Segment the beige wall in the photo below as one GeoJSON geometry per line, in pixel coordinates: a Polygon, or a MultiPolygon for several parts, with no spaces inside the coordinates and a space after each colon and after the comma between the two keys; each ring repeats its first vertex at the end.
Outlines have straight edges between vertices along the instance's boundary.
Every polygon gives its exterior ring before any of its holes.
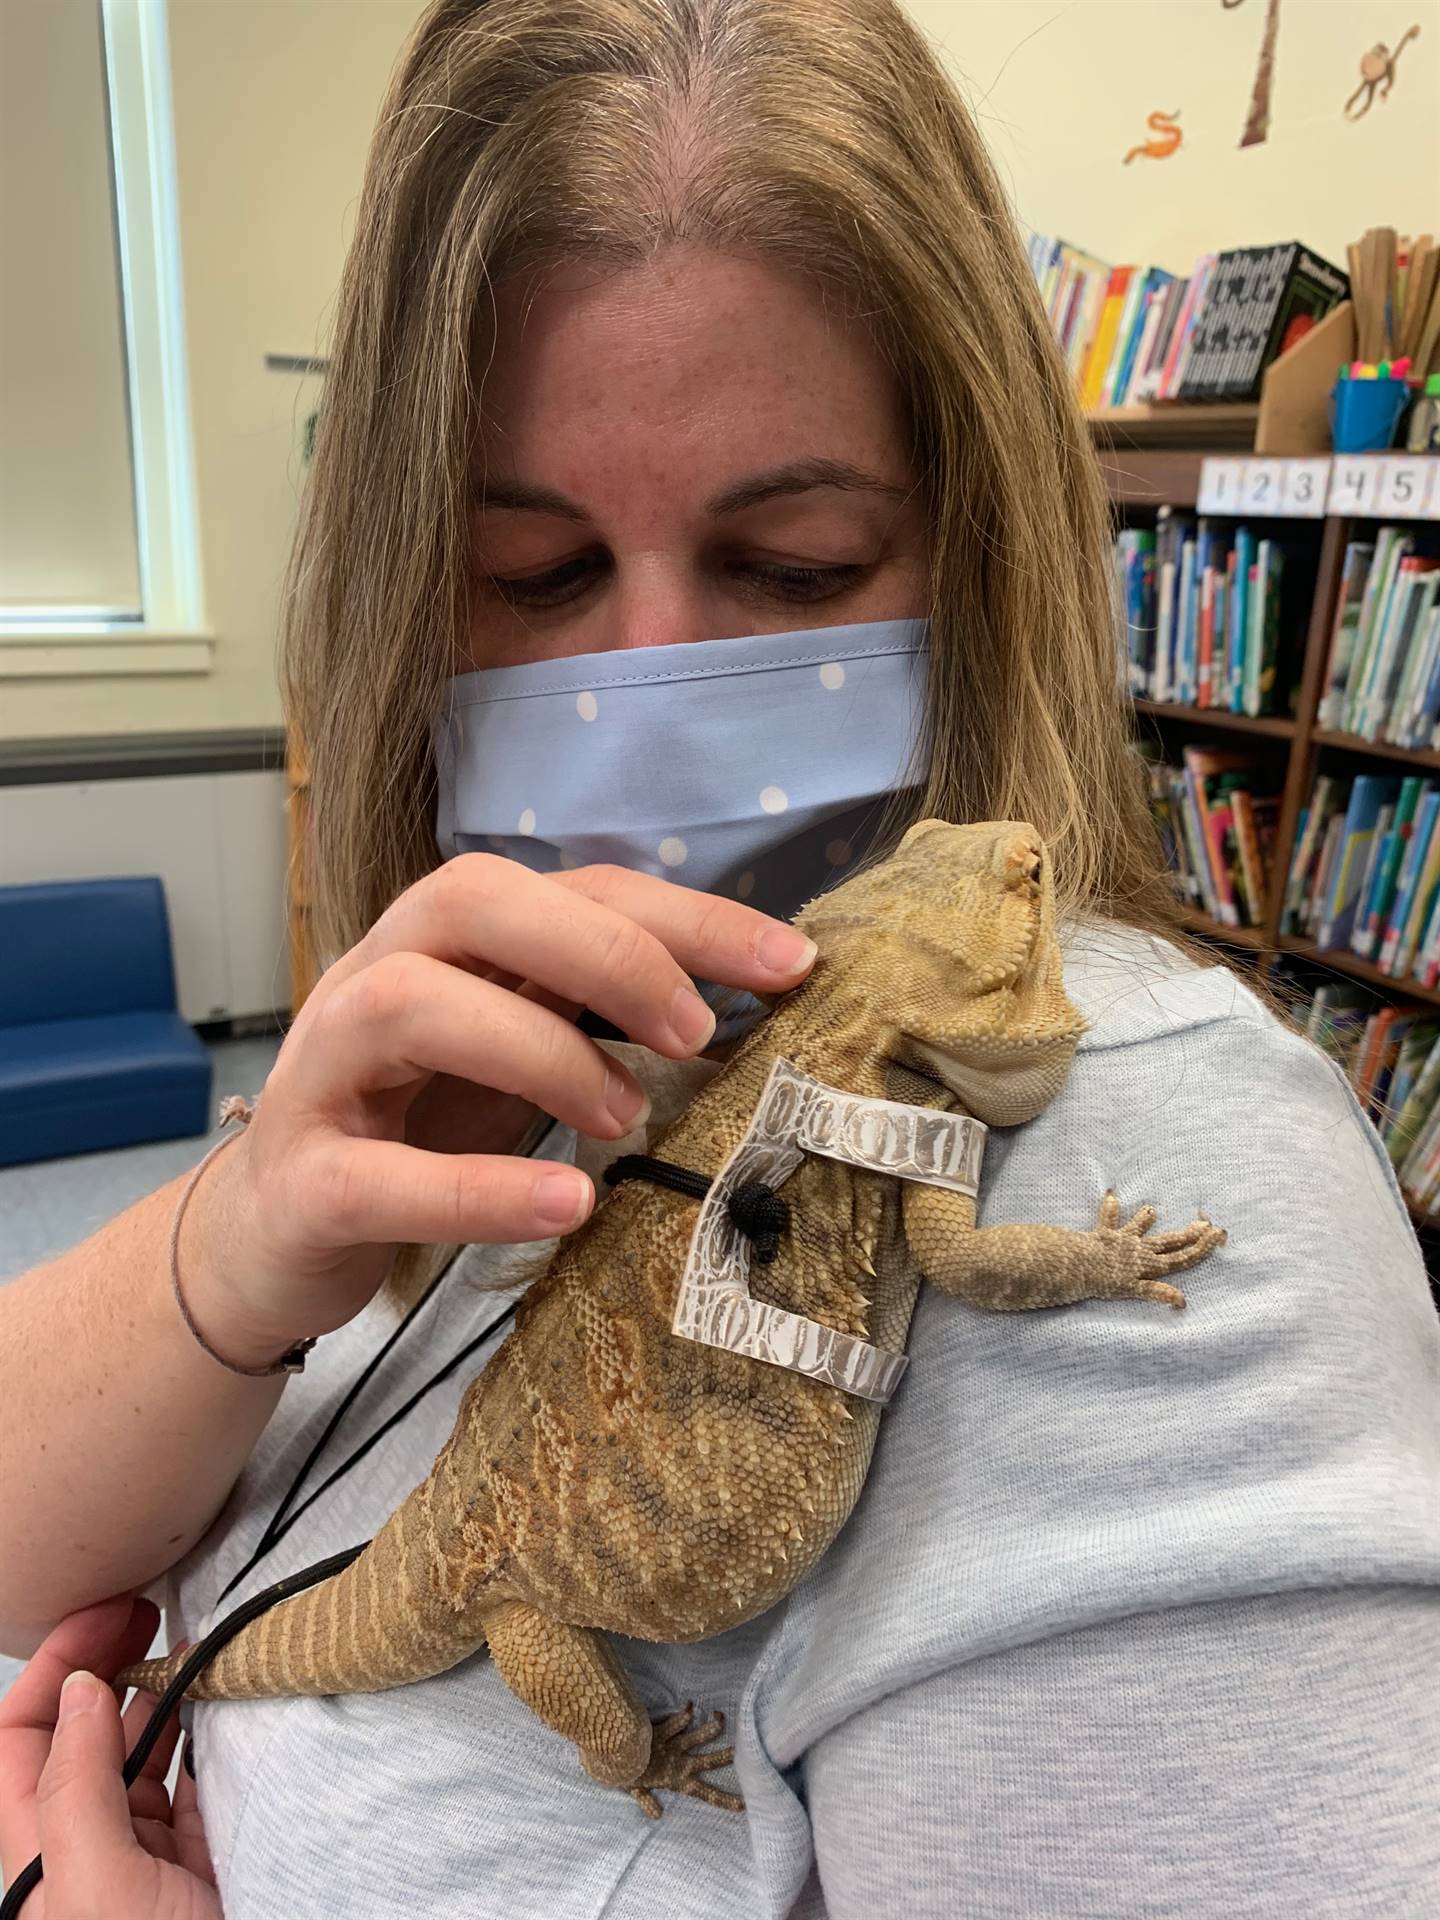
{"type": "MultiPolygon", "coordinates": [[[[938,41],[980,116],[1023,219],[1110,259],[1145,259],[1183,269],[1202,248],[1295,237],[1339,259],[1346,241],[1372,222],[1420,231],[1440,221],[1440,0],[1281,0],[1271,136],[1263,147],[1239,150],[1268,0],[1071,0],[908,0],[911,12],[938,41]],[[1340,118],[1361,51],[1378,39],[1394,40],[1413,20],[1423,33],[1404,50],[1393,96],[1354,126],[1340,118]],[[1180,111],[1184,142],[1172,159],[1121,164],[1152,110],[1180,111]]],[[[294,509],[300,426],[317,384],[263,371],[263,353],[321,351],[373,118],[393,56],[420,10],[419,0],[169,0],[182,236],[207,612],[216,640],[214,671],[203,678],[9,682],[0,687],[0,738],[276,724],[273,660],[275,599],[294,509]]]]}
{"type": "Polygon", "coordinates": [[[908,10],[939,45],[973,106],[1023,221],[1113,262],[1140,261],[1186,271],[1199,251],[1297,238],[1343,266],[1345,244],[1373,224],[1415,233],[1440,228],[1440,0],[1279,0],[1270,137],[1261,145],[1240,150],[1269,0],[1105,0],[908,0],[908,10]],[[1412,23],[1422,29],[1399,56],[1393,94],[1351,125],[1341,107],[1359,82],[1359,57],[1379,40],[1392,46],[1412,23]],[[1146,138],[1148,114],[1179,114],[1182,144],[1170,158],[1124,161],[1125,152],[1146,138]]]}

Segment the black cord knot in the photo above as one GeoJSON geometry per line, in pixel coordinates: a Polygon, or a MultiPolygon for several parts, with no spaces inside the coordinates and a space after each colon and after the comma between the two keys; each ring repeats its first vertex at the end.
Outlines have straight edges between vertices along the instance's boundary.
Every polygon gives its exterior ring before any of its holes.
{"type": "Polygon", "coordinates": [[[753,1256],[757,1263],[767,1265],[773,1262],[779,1253],[779,1237],[789,1229],[791,1218],[789,1205],[767,1183],[752,1180],[739,1188],[730,1197],[727,1210],[730,1220],[753,1244],[753,1256]]]}
{"type": "MultiPolygon", "coordinates": [[[[729,1199],[727,1210],[731,1222],[752,1242],[756,1263],[769,1265],[778,1256],[780,1236],[789,1230],[791,1219],[790,1206],[766,1182],[754,1181],[741,1186],[729,1199]]],[[[635,1179],[647,1180],[698,1200],[706,1197],[712,1183],[705,1175],[647,1155],[631,1154],[620,1157],[607,1168],[604,1177],[611,1186],[635,1179]]]]}

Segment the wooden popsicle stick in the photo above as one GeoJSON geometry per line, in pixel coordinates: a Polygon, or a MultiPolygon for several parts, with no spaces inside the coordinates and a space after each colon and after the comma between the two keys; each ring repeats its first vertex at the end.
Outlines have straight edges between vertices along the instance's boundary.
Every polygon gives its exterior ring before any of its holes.
{"type": "Polygon", "coordinates": [[[1432,242],[1425,263],[1423,280],[1417,292],[1408,348],[1413,360],[1418,357],[1419,348],[1427,318],[1440,292],[1440,250],[1432,242]]]}
{"type": "Polygon", "coordinates": [[[1365,356],[1369,338],[1368,315],[1368,305],[1367,258],[1363,242],[1356,242],[1350,250],[1352,261],[1352,294],[1355,310],[1356,334],[1356,356],[1362,360],[1365,356]]]}
{"type": "Polygon", "coordinates": [[[1424,376],[1440,370],[1440,282],[1433,289],[1427,316],[1423,324],[1415,354],[1412,369],[1413,374],[1424,376]]]}

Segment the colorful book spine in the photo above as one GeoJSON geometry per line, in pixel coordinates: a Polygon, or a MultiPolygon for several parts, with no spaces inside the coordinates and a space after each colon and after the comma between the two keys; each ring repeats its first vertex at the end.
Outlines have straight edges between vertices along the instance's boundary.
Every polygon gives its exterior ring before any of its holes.
{"type": "Polygon", "coordinates": [[[1411,975],[1418,961],[1426,930],[1429,925],[1440,883],[1440,834],[1432,828],[1413,899],[1405,917],[1403,931],[1397,950],[1394,969],[1396,977],[1411,975]]]}
{"type": "Polygon", "coordinates": [[[1407,926],[1416,910],[1417,897],[1440,809],[1440,789],[1426,792],[1402,863],[1392,910],[1381,945],[1378,963],[1381,970],[1391,976],[1402,975],[1406,968],[1399,962],[1407,926]]]}
{"type": "Polygon", "coordinates": [[[1374,543],[1351,541],[1346,547],[1342,568],[1342,577],[1333,625],[1323,693],[1318,714],[1318,724],[1323,729],[1337,729],[1343,721],[1346,689],[1361,621],[1364,594],[1375,552],[1374,543]]]}
{"type": "Polygon", "coordinates": [[[1241,526],[1236,529],[1233,553],[1233,594],[1230,611],[1231,649],[1227,704],[1231,712],[1240,713],[1244,711],[1244,680],[1248,639],[1248,607],[1251,569],[1254,563],[1255,539],[1248,527],[1241,526]]]}
{"type": "Polygon", "coordinates": [[[1418,807],[1429,787],[1419,776],[1408,776],[1402,781],[1391,826],[1386,839],[1362,922],[1358,922],[1351,945],[1358,956],[1368,960],[1376,959],[1395,897],[1402,861],[1411,836],[1418,807]]]}
{"type": "Polygon", "coordinates": [[[1130,264],[1112,267],[1107,286],[1105,299],[1095,337],[1084,371],[1081,392],[1081,403],[1086,411],[1096,411],[1102,403],[1105,380],[1119,327],[1121,315],[1130,283],[1136,271],[1130,264]]]}
{"type": "Polygon", "coordinates": [[[1361,880],[1381,809],[1388,802],[1393,805],[1397,783],[1381,776],[1361,774],[1354,780],[1344,821],[1342,844],[1328,895],[1321,909],[1317,943],[1322,948],[1348,946],[1359,897],[1361,880]]]}
{"type": "Polygon", "coordinates": [[[1281,583],[1283,572],[1283,550],[1278,542],[1262,537],[1257,543],[1256,562],[1252,583],[1256,604],[1250,639],[1251,648],[1250,675],[1246,691],[1245,712],[1252,717],[1271,711],[1275,703],[1281,609],[1281,583]]]}
{"type": "Polygon", "coordinates": [[[1387,801],[1381,808],[1370,837],[1362,876],[1358,890],[1347,943],[1353,951],[1358,951],[1358,944],[1363,940],[1366,920],[1378,887],[1381,870],[1392,839],[1396,805],[1387,801]]]}

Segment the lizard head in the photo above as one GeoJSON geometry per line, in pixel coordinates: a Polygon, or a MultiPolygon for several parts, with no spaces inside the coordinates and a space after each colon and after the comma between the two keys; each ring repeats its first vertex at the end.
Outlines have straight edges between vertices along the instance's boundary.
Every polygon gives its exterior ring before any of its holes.
{"type": "Polygon", "coordinates": [[[996,1126],[1029,1120],[1055,1097],[1067,1073],[1084,1023],[1064,992],[1050,857],[1036,830],[1023,822],[1006,821],[956,825],[929,819],[912,826],[889,859],[869,867],[807,906],[795,921],[820,948],[819,979],[839,973],[872,1004],[896,1037],[892,1049],[896,1062],[944,1083],[976,1118],[996,1126]]]}

